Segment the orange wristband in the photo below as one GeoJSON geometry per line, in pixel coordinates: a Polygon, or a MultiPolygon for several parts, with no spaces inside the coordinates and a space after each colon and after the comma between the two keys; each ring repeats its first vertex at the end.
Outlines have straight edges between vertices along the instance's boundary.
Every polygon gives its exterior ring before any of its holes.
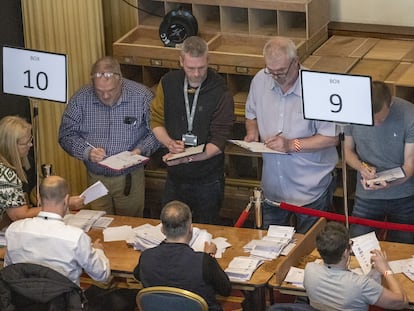
{"type": "Polygon", "coordinates": [[[294,148],[295,152],[300,152],[301,150],[301,143],[299,139],[294,139],[294,148]]]}

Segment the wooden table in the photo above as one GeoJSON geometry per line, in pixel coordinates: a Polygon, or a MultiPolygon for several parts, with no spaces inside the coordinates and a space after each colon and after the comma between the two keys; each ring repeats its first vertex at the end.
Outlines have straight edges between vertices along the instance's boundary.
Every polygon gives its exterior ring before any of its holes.
{"type": "MultiPolygon", "coordinates": [[[[300,234],[295,234],[296,245],[290,252],[288,256],[281,256],[276,259],[263,263],[253,274],[250,280],[242,282],[232,282],[232,286],[243,291],[247,299],[253,300],[256,310],[266,310],[266,290],[269,280],[273,279],[278,280],[283,280],[291,265],[295,263],[297,259],[315,248],[315,239],[316,235],[323,227],[326,221],[323,217],[310,229],[306,235],[300,234]]],[[[243,250],[243,246],[253,239],[260,239],[266,235],[268,231],[246,228],[239,228],[224,226],[200,224],[192,224],[196,227],[207,230],[214,238],[219,237],[224,237],[232,245],[224,251],[222,258],[216,259],[223,269],[227,268],[231,260],[237,256],[249,256],[243,250]]],[[[135,250],[124,241],[115,241],[111,242],[103,242],[106,255],[110,262],[112,274],[115,276],[132,276],[133,271],[138,262],[141,252],[135,250]]],[[[161,222],[155,219],[107,215],[114,218],[110,226],[113,227],[125,225],[129,225],[134,228],[147,223],[155,226],[161,222]]],[[[98,238],[103,241],[103,229],[92,229],[87,233],[93,241],[98,238]]],[[[4,258],[6,248],[0,249],[0,260],[4,258]]]]}
{"type": "MultiPolygon", "coordinates": [[[[223,252],[222,258],[217,258],[218,262],[223,269],[227,268],[231,260],[236,256],[248,256],[243,250],[243,246],[253,239],[260,239],[267,234],[268,231],[245,228],[237,228],[225,226],[198,224],[193,225],[201,229],[205,229],[214,237],[224,237],[232,245],[223,252]]],[[[266,287],[269,280],[273,275],[282,257],[277,258],[277,259],[264,263],[255,271],[250,280],[243,282],[232,282],[232,286],[245,292],[246,299],[251,299],[258,310],[266,310],[266,287]]],[[[138,262],[141,252],[135,250],[124,241],[104,242],[105,252],[110,261],[112,273],[116,276],[121,276],[132,275],[133,270],[138,262]]],[[[159,220],[143,218],[120,216],[109,216],[115,218],[110,226],[131,225],[133,228],[147,223],[153,225],[160,224],[159,220]]],[[[97,238],[103,239],[102,229],[92,229],[89,234],[94,241],[97,238]]],[[[300,244],[304,236],[297,233],[296,238],[300,244]]]]}
{"type": "MultiPolygon", "coordinates": [[[[388,260],[391,261],[411,258],[414,254],[414,244],[409,244],[381,241],[380,242],[380,246],[382,250],[386,252],[388,260]]],[[[268,283],[270,287],[277,289],[282,293],[301,296],[306,296],[306,292],[304,288],[299,288],[288,283],[284,282],[284,277],[283,279],[273,276],[268,283]]],[[[404,289],[406,291],[409,303],[409,309],[414,309],[414,282],[412,281],[402,273],[398,273],[393,275],[404,289]]],[[[304,268],[306,261],[310,261],[321,257],[316,249],[315,249],[301,257],[294,258],[291,265],[297,267],[304,268]]],[[[355,257],[351,255],[350,268],[357,268],[359,265],[355,257]]]]}
{"type": "MultiPolygon", "coordinates": [[[[233,287],[247,292],[246,299],[252,299],[257,310],[265,310],[266,306],[266,301],[265,297],[268,281],[275,275],[279,279],[286,274],[291,264],[291,255],[296,258],[305,252],[309,252],[315,248],[315,236],[325,224],[325,219],[321,219],[306,235],[300,234],[295,234],[296,245],[288,256],[281,256],[274,260],[266,262],[259,267],[253,274],[250,280],[243,282],[232,282],[233,287]]],[[[260,239],[267,234],[267,230],[261,230],[245,228],[200,224],[193,225],[201,229],[205,229],[212,234],[213,238],[220,237],[226,238],[231,245],[223,254],[222,258],[218,258],[217,261],[223,269],[227,268],[231,260],[237,256],[249,256],[243,250],[243,246],[253,239],[260,239]]],[[[139,259],[140,252],[135,250],[123,241],[104,242],[105,252],[111,263],[111,269],[114,275],[118,274],[122,275],[131,274],[139,259]]],[[[121,216],[109,216],[114,218],[111,226],[129,225],[135,227],[148,223],[154,225],[159,224],[160,220],[121,216]]],[[[93,240],[97,238],[103,239],[102,230],[98,229],[92,229],[89,234],[93,240]]]]}

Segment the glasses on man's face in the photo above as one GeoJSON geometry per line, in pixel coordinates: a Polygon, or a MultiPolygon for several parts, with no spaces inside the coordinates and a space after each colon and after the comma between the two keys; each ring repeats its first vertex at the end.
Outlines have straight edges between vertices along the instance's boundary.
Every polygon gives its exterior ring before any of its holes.
{"type": "Polygon", "coordinates": [[[267,67],[265,67],[264,72],[265,74],[270,75],[274,78],[279,79],[285,79],[287,76],[295,59],[292,59],[286,71],[283,73],[276,72],[272,70],[267,67]]]}
{"type": "Polygon", "coordinates": [[[32,144],[33,142],[33,136],[31,136],[27,141],[23,143],[24,142],[18,142],[18,145],[23,146],[27,146],[32,144]]]}
{"type": "Polygon", "coordinates": [[[115,78],[119,78],[120,76],[120,74],[119,73],[109,72],[97,72],[93,74],[92,73],[92,78],[104,78],[108,79],[113,77],[115,78]]]}

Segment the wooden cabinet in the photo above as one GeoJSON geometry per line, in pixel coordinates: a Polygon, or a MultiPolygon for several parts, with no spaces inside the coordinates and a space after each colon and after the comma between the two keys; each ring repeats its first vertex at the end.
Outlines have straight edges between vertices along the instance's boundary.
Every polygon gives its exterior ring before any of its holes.
{"type": "MultiPolygon", "coordinates": [[[[329,11],[328,0],[183,0],[179,1],[169,0],[138,0],[138,22],[136,27],[117,40],[113,45],[113,54],[120,62],[125,76],[140,82],[154,89],[162,75],[172,69],[179,68],[179,49],[172,47],[165,47],[159,37],[159,27],[165,15],[172,10],[181,8],[192,13],[198,22],[199,35],[207,42],[209,49],[209,65],[222,75],[234,96],[236,120],[233,138],[243,139],[244,135],[244,110],[251,79],[264,65],[262,52],[265,42],[275,35],[288,36],[295,42],[301,61],[308,56],[328,38],[327,26],[329,21],[328,16],[329,11]]],[[[235,146],[227,145],[226,150],[226,177],[225,202],[221,215],[235,221],[248,202],[254,187],[260,186],[261,172],[261,156],[250,153],[235,146]]],[[[159,166],[150,165],[146,170],[147,202],[155,206],[160,204],[160,195],[163,189],[165,173],[159,166]]]]}

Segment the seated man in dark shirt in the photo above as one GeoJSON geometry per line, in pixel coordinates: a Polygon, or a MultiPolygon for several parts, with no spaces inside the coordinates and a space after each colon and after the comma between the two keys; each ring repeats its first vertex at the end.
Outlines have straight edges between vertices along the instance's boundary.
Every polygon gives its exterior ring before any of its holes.
{"type": "Polygon", "coordinates": [[[228,277],[219,265],[214,257],[216,250],[215,244],[211,243],[205,243],[204,252],[195,252],[188,244],[192,237],[192,215],[189,207],[184,203],[177,201],[172,201],[165,205],[161,212],[162,231],[167,238],[158,246],[144,251],[141,255],[138,265],[134,268],[134,276],[141,281],[144,287],[157,286],[168,286],[175,287],[191,291],[203,297],[206,301],[210,311],[223,310],[215,298],[216,293],[225,296],[230,295],[231,289],[231,284],[228,277]]]}

